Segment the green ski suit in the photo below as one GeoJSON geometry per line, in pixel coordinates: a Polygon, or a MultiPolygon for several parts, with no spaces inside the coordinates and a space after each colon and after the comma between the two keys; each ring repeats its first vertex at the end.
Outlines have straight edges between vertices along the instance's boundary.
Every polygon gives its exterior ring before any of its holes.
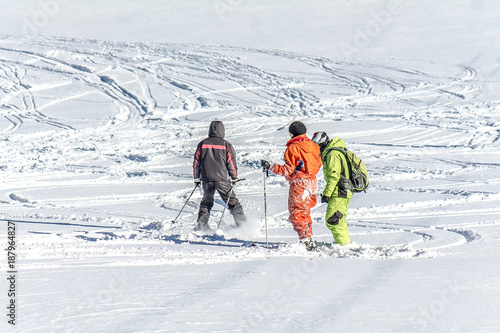
{"type": "Polygon", "coordinates": [[[329,150],[333,147],[345,148],[345,141],[336,137],[328,143],[322,153],[323,168],[324,178],[327,183],[322,195],[330,198],[327,207],[325,220],[327,228],[331,231],[336,243],[343,245],[350,243],[349,233],[346,218],[348,207],[353,194],[350,190],[346,190],[339,188],[338,184],[342,173],[346,178],[350,177],[348,164],[345,156],[340,152],[336,150],[329,150]]]}

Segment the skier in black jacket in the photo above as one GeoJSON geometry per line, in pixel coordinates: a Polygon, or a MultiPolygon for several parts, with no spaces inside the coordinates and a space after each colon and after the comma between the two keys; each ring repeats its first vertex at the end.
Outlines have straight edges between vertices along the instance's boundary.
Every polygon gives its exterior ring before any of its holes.
{"type": "Polygon", "coordinates": [[[209,215],[214,203],[214,196],[216,189],[224,202],[228,202],[228,207],[234,219],[237,226],[239,226],[246,221],[243,209],[233,190],[231,191],[232,185],[231,180],[237,180],[237,172],[236,155],[233,147],[231,143],[224,139],[225,133],[225,129],[222,121],[212,121],[209,130],[209,137],[203,140],[198,144],[194,158],[193,166],[195,183],[201,182],[204,193],[200,206],[197,223],[195,230],[205,231],[210,229],[208,225],[209,215]]]}

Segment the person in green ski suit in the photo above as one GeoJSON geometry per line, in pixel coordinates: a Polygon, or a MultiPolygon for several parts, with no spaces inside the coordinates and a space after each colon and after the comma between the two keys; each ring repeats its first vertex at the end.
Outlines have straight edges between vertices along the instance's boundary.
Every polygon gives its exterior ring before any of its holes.
{"type": "Polygon", "coordinates": [[[324,178],[327,183],[321,197],[321,202],[327,203],[327,207],[325,219],[326,225],[333,235],[335,242],[341,245],[345,245],[350,243],[350,238],[346,218],[347,213],[350,201],[353,195],[352,191],[343,189],[338,183],[341,178],[341,174],[350,179],[349,168],[346,158],[341,152],[330,148],[337,147],[345,149],[345,142],[337,137],[331,140],[325,132],[316,132],[311,140],[319,145],[323,164],[323,168],[324,178]]]}

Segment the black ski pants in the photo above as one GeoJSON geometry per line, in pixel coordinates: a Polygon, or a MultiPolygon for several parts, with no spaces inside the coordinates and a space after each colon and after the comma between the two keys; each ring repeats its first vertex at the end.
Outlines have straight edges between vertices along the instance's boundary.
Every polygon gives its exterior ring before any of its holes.
{"type": "Polygon", "coordinates": [[[228,180],[226,181],[202,181],[202,186],[204,194],[200,206],[198,217],[198,224],[207,224],[209,219],[210,212],[214,204],[214,199],[215,191],[217,191],[224,202],[224,203],[228,202],[228,208],[234,219],[237,226],[238,226],[245,222],[246,218],[242,207],[233,190],[231,192],[232,183],[228,180]]]}

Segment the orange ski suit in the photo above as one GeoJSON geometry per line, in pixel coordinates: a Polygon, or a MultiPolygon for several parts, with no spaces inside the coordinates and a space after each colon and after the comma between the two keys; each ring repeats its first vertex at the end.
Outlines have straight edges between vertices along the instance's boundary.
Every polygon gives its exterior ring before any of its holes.
{"type": "Polygon", "coordinates": [[[284,176],[290,185],[288,201],[289,216],[289,220],[292,224],[294,229],[298,234],[301,240],[307,238],[312,237],[312,220],[310,216],[310,209],[316,205],[318,189],[316,175],[319,171],[322,165],[320,154],[319,146],[311,141],[305,134],[294,137],[287,142],[287,148],[284,155],[285,163],[284,165],[273,164],[270,169],[271,173],[284,176]]]}

